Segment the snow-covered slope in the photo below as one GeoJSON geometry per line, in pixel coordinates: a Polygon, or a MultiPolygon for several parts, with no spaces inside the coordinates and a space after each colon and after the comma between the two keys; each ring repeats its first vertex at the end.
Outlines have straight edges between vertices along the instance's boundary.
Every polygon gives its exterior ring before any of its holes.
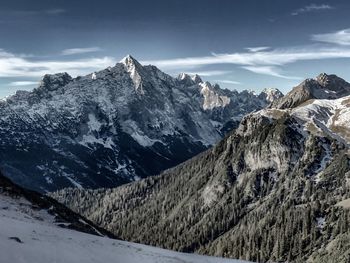
{"type": "MultiPolygon", "coordinates": [[[[208,257],[191,254],[179,253],[162,249],[118,240],[85,233],[70,229],[68,229],[70,222],[57,222],[57,217],[45,210],[40,208],[37,204],[27,199],[17,190],[16,195],[9,193],[8,184],[4,189],[4,185],[0,183],[0,263],[47,263],[51,262],[60,263],[104,263],[108,262],[125,263],[133,263],[137,262],[150,263],[231,263],[244,262],[242,261],[231,260],[212,257],[208,257]]],[[[88,224],[81,218],[81,224],[88,224]]]]}
{"type": "Polygon", "coordinates": [[[305,131],[312,133],[319,136],[330,136],[344,143],[350,143],[350,96],[346,96],[338,99],[333,100],[321,99],[308,101],[295,108],[289,109],[264,109],[255,113],[257,115],[261,114],[270,118],[276,119],[284,115],[290,115],[299,121],[305,131]]]}
{"type": "Polygon", "coordinates": [[[23,218],[21,214],[12,214],[9,218],[1,209],[0,220],[1,227],[0,232],[0,246],[1,262],[7,263],[46,263],[50,262],[61,263],[104,263],[108,262],[125,263],[134,263],[138,262],[149,263],[231,263],[245,262],[247,261],[233,260],[189,254],[176,252],[148,246],[106,238],[91,235],[44,224],[42,221],[23,218]],[[20,242],[16,241],[16,237],[20,238],[20,242]]]}
{"type": "Polygon", "coordinates": [[[129,55],[113,67],[81,77],[73,78],[66,73],[45,76],[38,87],[31,92],[20,91],[0,102],[0,168],[11,178],[24,186],[43,192],[70,186],[95,188],[100,187],[112,187],[158,173],[190,158],[214,144],[247,113],[260,109],[269,102],[249,92],[242,92],[223,90],[218,86],[202,81],[199,76],[192,77],[186,74],[174,78],[162,72],[154,66],[144,66],[129,55]]]}

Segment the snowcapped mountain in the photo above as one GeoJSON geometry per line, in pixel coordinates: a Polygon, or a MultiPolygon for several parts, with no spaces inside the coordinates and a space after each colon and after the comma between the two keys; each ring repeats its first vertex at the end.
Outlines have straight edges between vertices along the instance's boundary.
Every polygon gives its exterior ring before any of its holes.
{"type": "Polygon", "coordinates": [[[154,66],[143,66],[131,56],[127,56],[113,67],[81,77],[73,78],[66,73],[44,76],[39,86],[32,91],[20,91],[0,102],[0,168],[12,179],[23,186],[40,191],[50,191],[70,186],[95,188],[102,187],[111,187],[156,174],[163,170],[185,161],[216,143],[229,130],[236,126],[241,118],[247,113],[260,109],[269,103],[269,99],[246,92],[223,90],[218,86],[202,81],[198,75],[192,77],[183,73],[176,79],[164,73],[154,66]]]}
{"type": "Polygon", "coordinates": [[[51,194],[58,200],[124,239],[184,251],[250,260],[256,262],[347,262],[349,250],[350,200],[349,188],[350,172],[350,96],[338,97],[346,93],[347,83],[332,75],[332,78],[342,86],[336,87],[330,79],[322,84],[320,77],[313,81],[314,85],[311,90],[307,81],[297,87],[305,87],[292,91],[293,98],[302,98],[305,90],[310,90],[316,94],[327,94],[334,90],[333,99],[288,100],[298,105],[292,108],[268,108],[246,115],[241,121],[238,127],[212,148],[188,161],[166,171],[159,175],[113,189],[105,190],[91,190],[67,189],[51,194]]]}
{"type": "Polygon", "coordinates": [[[0,174],[0,252],[1,256],[0,261],[4,263],[19,263],[23,262],[36,263],[60,262],[79,263],[94,263],[117,262],[130,263],[139,262],[152,263],[156,262],[165,263],[244,263],[243,261],[201,256],[181,253],[113,239],[106,237],[107,232],[66,208],[48,197],[23,189],[15,185],[0,174]]]}
{"type": "Polygon", "coordinates": [[[350,83],[349,83],[335,75],[327,75],[326,73],[322,73],[314,79],[307,79],[297,86],[292,89],[286,96],[280,98],[274,101],[271,106],[273,108],[290,108],[295,107],[310,99],[336,99],[345,96],[350,95],[350,83]]]}
{"type": "Polygon", "coordinates": [[[274,101],[283,97],[283,96],[282,92],[275,88],[265,88],[259,95],[260,98],[269,102],[270,103],[274,102],[274,101]]]}

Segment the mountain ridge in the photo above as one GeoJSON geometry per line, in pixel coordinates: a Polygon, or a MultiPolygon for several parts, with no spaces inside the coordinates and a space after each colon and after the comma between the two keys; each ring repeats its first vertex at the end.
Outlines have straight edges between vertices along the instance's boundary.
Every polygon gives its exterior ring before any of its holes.
{"type": "Polygon", "coordinates": [[[313,79],[311,78],[307,79],[297,86],[295,87],[282,98],[279,98],[273,102],[270,106],[272,108],[278,108],[282,109],[287,108],[292,108],[297,106],[311,99],[334,99],[349,95],[350,95],[350,84],[343,79],[339,77],[334,74],[329,75],[325,73],[320,73],[317,77],[313,79]]]}
{"type": "Polygon", "coordinates": [[[112,187],[152,175],[182,162],[212,146],[229,130],[235,127],[246,113],[260,109],[269,103],[264,99],[246,92],[239,93],[235,91],[221,90],[218,85],[212,85],[195,76],[184,81],[170,76],[151,65],[143,66],[132,57],[128,56],[112,67],[80,77],[73,78],[66,73],[45,75],[39,86],[31,92],[20,91],[0,102],[0,168],[13,180],[23,186],[42,192],[51,191],[70,186],[94,188],[103,187],[112,187]]]}

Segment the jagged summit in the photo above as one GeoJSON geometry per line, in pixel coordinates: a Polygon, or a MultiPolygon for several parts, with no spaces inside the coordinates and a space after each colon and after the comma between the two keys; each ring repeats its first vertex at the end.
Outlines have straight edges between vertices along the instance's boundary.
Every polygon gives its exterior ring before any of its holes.
{"type": "Polygon", "coordinates": [[[132,56],[128,54],[129,55],[125,56],[121,61],[120,59],[120,63],[122,63],[127,66],[132,65],[140,65],[141,67],[141,64],[132,56]]]}
{"type": "Polygon", "coordinates": [[[192,86],[196,84],[199,84],[194,81],[193,77],[186,73],[180,73],[177,77],[176,79],[182,84],[186,86],[192,86]]]}
{"type": "Polygon", "coordinates": [[[39,85],[39,88],[43,88],[48,90],[50,91],[55,90],[66,85],[73,80],[72,79],[72,78],[68,73],[64,72],[65,73],[50,74],[46,74],[42,79],[39,85]]]}
{"type": "Polygon", "coordinates": [[[279,90],[275,88],[266,88],[259,94],[259,98],[260,97],[270,102],[272,102],[279,98],[283,97],[283,93],[279,90]]]}
{"type": "Polygon", "coordinates": [[[143,66],[134,58],[130,55],[128,55],[122,59],[121,62],[126,68],[127,72],[129,73],[132,80],[135,86],[135,90],[139,92],[140,94],[144,94],[144,91],[142,87],[142,75],[144,75],[143,70],[143,66]]]}
{"type": "Polygon", "coordinates": [[[201,83],[202,82],[203,82],[201,78],[198,74],[195,74],[192,78],[193,81],[197,84],[201,83]]]}
{"type": "Polygon", "coordinates": [[[199,75],[198,74],[194,74],[192,77],[190,74],[185,73],[181,73],[177,76],[177,80],[188,85],[193,85],[203,83],[203,81],[199,75]]]}
{"type": "Polygon", "coordinates": [[[177,77],[177,79],[181,81],[182,80],[192,80],[191,76],[189,74],[185,73],[180,73],[177,77]]]}
{"type": "Polygon", "coordinates": [[[326,89],[340,93],[339,95],[341,96],[344,95],[342,94],[347,95],[347,93],[350,89],[350,83],[347,82],[343,79],[334,74],[331,74],[329,75],[325,73],[321,73],[320,75],[316,77],[316,81],[323,87],[326,89]]]}
{"type": "Polygon", "coordinates": [[[326,83],[331,76],[338,77],[335,75],[328,75],[327,73],[323,72],[324,73],[320,73],[315,79],[320,83],[324,81],[326,81],[326,83]]]}
{"type": "Polygon", "coordinates": [[[317,82],[321,84],[323,86],[325,86],[331,82],[343,81],[343,79],[339,78],[337,75],[333,74],[327,75],[329,74],[323,73],[320,74],[315,78],[317,82]]]}

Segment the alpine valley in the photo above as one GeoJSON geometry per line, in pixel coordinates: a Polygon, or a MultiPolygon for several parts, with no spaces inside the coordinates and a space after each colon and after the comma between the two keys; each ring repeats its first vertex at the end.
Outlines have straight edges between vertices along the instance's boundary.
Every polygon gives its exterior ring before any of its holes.
{"type": "MultiPolygon", "coordinates": [[[[112,189],[87,190],[74,188],[66,189],[50,194],[55,198],[75,211],[84,215],[92,221],[123,239],[175,250],[242,259],[258,262],[350,262],[350,238],[348,229],[350,225],[350,148],[350,84],[336,76],[323,73],[314,79],[307,79],[283,97],[274,101],[269,107],[246,115],[232,131],[213,147],[185,162],[158,175],[112,189]]],[[[224,108],[217,107],[222,118],[224,108]]]]}
{"type": "Polygon", "coordinates": [[[113,187],[159,173],[184,161],[211,147],[222,138],[228,131],[237,126],[242,117],[246,114],[263,108],[282,95],[278,90],[268,89],[257,95],[248,91],[239,92],[221,89],[218,85],[202,81],[198,75],[192,76],[181,74],[176,79],[164,73],[154,66],[143,66],[131,56],[127,56],[113,67],[81,77],[73,78],[66,73],[44,76],[39,86],[32,91],[17,91],[15,95],[7,97],[0,102],[0,169],[10,178],[21,185],[40,192],[52,191],[68,187],[88,188],[113,187]]]}

